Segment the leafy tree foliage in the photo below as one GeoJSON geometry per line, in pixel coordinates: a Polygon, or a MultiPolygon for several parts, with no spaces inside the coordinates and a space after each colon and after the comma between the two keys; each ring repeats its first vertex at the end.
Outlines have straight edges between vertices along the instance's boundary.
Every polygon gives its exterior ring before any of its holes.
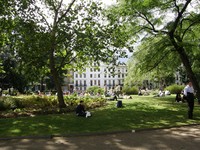
{"type": "MultiPolygon", "coordinates": [[[[0,50],[1,62],[2,64],[0,70],[1,68],[1,82],[2,86],[6,85],[7,86],[3,88],[10,88],[11,86],[15,88],[19,91],[23,93],[24,92],[24,88],[28,85],[29,82],[35,81],[40,73],[35,70],[40,70],[38,69],[33,70],[38,66],[34,67],[35,66],[31,63],[32,61],[26,56],[22,55],[22,51],[24,50],[24,53],[29,54],[29,56],[33,56],[33,51],[27,51],[30,49],[23,49],[23,44],[26,39],[27,44],[28,42],[28,38],[24,39],[23,38],[23,33],[25,33],[27,29],[29,30],[29,33],[26,35],[33,36],[33,28],[28,28],[27,28],[30,23],[26,22],[16,14],[22,10],[24,10],[21,8],[25,8],[25,4],[29,2],[21,1],[10,0],[8,1],[2,0],[1,2],[0,0],[1,5],[0,16],[1,17],[0,22],[1,33],[0,36],[0,50]]],[[[27,47],[31,46],[31,45],[30,41],[34,39],[33,37],[32,38],[26,46],[27,47]]],[[[35,64],[40,64],[41,60],[36,63],[35,61],[35,64]]]]}
{"type": "Polygon", "coordinates": [[[197,64],[198,60],[196,56],[199,54],[199,30],[198,30],[200,22],[199,18],[200,14],[198,10],[199,10],[200,2],[197,0],[119,0],[118,6],[112,9],[113,20],[126,24],[127,28],[132,31],[133,38],[130,40],[135,41],[141,40],[140,41],[144,46],[140,47],[137,53],[142,53],[140,54],[136,54],[139,60],[137,63],[139,63],[138,67],[144,74],[144,69],[146,72],[155,69],[161,69],[163,68],[167,73],[169,69],[175,70],[175,68],[179,67],[181,63],[184,65],[187,74],[190,79],[193,83],[194,88],[197,90],[197,96],[200,97],[200,90],[197,78],[195,72],[195,63],[197,64]],[[160,65],[165,66],[161,68],[160,65]]]}
{"type": "MultiPolygon", "coordinates": [[[[66,106],[63,99],[63,95],[61,87],[61,75],[67,71],[82,69],[84,66],[94,62],[98,63],[99,61],[110,62],[115,62],[116,58],[121,55],[125,55],[125,53],[122,49],[126,43],[124,39],[128,36],[122,32],[123,25],[112,24],[103,18],[103,11],[99,3],[89,0],[78,1],[74,0],[68,2],[61,0],[20,0],[18,1],[10,1],[11,4],[16,6],[10,8],[14,9],[13,14],[9,11],[11,14],[10,20],[13,26],[9,30],[7,38],[9,40],[0,40],[8,45],[9,45],[9,52],[18,59],[18,69],[29,78],[33,81],[43,78],[46,74],[50,73],[52,77],[57,90],[59,106],[61,108],[66,106]],[[115,53],[118,56],[114,57],[115,53]]],[[[1,16],[8,19],[8,17],[6,13],[1,16]]],[[[4,1],[0,1],[5,5],[8,4],[4,1]]],[[[6,27],[7,25],[3,22],[6,27]]],[[[4,30],[5,34],[6,30],[4,30]]]]}
{"type": "Polygon", "coordinates": [[[18,68],[18,62],[17,64],[16,59],[13,59],[10,57],[6,58],[1,59],[3,60],[2,67],[4,71],[0,74],[1,75],[0,78],[0,82],[1,88],[6,89],[10,88],[12,87],[16,89],[20,92],[23,93],[24,91],[24,86],[25,88],[28,83],[26,82],[28,81],[25,77],[22,72],[21,72],[17,69],[15,68],[18,68]]]}
{"type": "Polygon", "coordinates": [[[131,84],[129,83],[133,82],[132,85],[137,84],[135,83],[140,84],[137,86],[141,86],[143,81],[147,79],[150,81],[154,82],[158,82],[159,86],[159,88],[163,88],[164,86],[169,85],[173,83],[175,83],[175,73],[177,70],[177,66],[181,65],[180,64],[180,59],[173,53],[169,53],[170,51],[166,47],[167,43],[159,39],[154,38],[150,38],[145,40],[145,42],[140,45],[137,50],[133,55],[128,62],[128,71],[129,69],[128,75],[126,79],[126,84],[131,84]]]}

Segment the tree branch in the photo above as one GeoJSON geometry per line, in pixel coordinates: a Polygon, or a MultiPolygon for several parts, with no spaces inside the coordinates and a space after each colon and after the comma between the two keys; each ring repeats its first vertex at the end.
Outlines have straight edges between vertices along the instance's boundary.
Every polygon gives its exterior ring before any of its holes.
{"type": "Polygon", "coordinates": [[[140,16],[138,17],[140,17],[146,21],[150,26],[150,27],[145,26],[143,27],[156,33],[157,33],[161,32],[165,34],[167,34],[169,33],[163,30],[157,30],[154,25],[148,18],[146,15],[139,12],[136,13],[140,16]]]}
{"type": "Polygon", "coordinates": [[[72,61],[66,62],[65,63],[66,58],[69,58],[70,54],[71,51],[67,51],[66,49],[66,54],[63,58],[58,68],[59,68],[60,71],[63,65],[64,67],[64,64],[67,64],[71,62],[72,61]]]}
{"type": "Polygon", "coordinates": [[[200,23],[200,20],[196,20],[190,24],[184,31],[181,38],[183,40],[184,37],[186,33],[190,28],[196,24],[200,23]]]}
{"type": "Polygon", "coordinates": [[[180,12],[178,12],[178,15],[176,19],[175,20],[172,30],[170,32],[171,36],[173,36],[176,29],[178,25],[178,24],[180,21],[182,17],[182,16],[190,2],[192,1],[190,0],[186,0],[186,2],[184,6],[180,12]]]}
{"type": "Polygon", "coordinates": [[[174,0],[174,4],[176,8],[178,13],[180,13],[180,9],[176,2],[178,0],[174,0]]]}
{"type": "Polygon", "coordinates": [[[75,2],[77,0],[72,0],[72,1],[69,5],[67,9],[64,14],[63,13],[59,19],[58,18],[57,24],[61,21],[63,17],[65,17],[70,10],[72,6],[75,2]]]}
{"type": "Polygon", "coordinates": [[[163,60],[163,59],[167,57],[167,55],[172,51],[166,51],[168,52],[164,53],[162,57],[156,62],[154,64],[151,68],[146,71],[149,72],[156,68],[163,60]]]}
{"type": "Polygon", "coordinates": [[[64,0],[60,0],[62,1],[60,2],[58,7],[57,10],[59,10],[61,8],[63,1],[64,0]]]}

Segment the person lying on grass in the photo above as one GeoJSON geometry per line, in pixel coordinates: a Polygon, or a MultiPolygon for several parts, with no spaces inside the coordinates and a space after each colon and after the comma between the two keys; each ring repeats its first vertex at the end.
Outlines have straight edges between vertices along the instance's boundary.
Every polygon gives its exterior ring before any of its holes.
{"type": "Polygon", "coordinates": [[[91,113],[89,111],[85,111],[85,107],[83,101],[81,100],[79,104],[76,108],[76,115],[79,116],[86,117],[86,118],[91,116],[91,113]]]}

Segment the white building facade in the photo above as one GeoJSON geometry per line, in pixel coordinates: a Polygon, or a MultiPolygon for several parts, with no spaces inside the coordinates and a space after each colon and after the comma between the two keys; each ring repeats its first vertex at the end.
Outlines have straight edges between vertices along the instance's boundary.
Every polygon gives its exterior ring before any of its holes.
{"type": "Polygon", "coordinates": [[[124,64],[120,64],[111,68],[109,68],[109,66],[102,63],[99,67],[90,67],[86,68],[85,72],[81,73],[77,72],[74,72],[74,90],[83,91],[84,91],[89,87],[94,86],[98,86],[105,89],[106,90],[114,89],[115,87],[119,85],[122,87],[124,83],[124,78],[126,77],[127,73],[127,66],[124,64]]]}

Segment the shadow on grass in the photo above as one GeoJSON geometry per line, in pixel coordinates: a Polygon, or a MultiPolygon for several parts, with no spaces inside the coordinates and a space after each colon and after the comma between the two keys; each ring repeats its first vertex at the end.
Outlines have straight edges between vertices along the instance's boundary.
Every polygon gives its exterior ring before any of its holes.
{"type": "MultiPolygon", "coordinates": [[[[163,127],[178,126],[193,123],[199,123],[200,117],[196,116],[195,115],[195,120],[188,120],[187,117],[187,108],[186,104],[180,104],[178,105],[170,104],[167,100],[165,105],[162,104],[162,105],[158,102],[151,105],[139,102],[129,103],[125,103],[124,107],[122,108],[111,107],[108,109],[103,110],[96,113],[99,115],[103,114],[102,119],[103,120],[104,119],[107,124],[107,127],[110,127],[110,130],[117,130],[123,127],[123,129],[131,129],[152,128],[158,128],[163,127]]],[[[199,110],[198,108],[198,111],[194,114],[198,114],[199,110]]]]}
{"type": "Polygon", "coordinates": [[[199,134],[200,129],[194,126],[185,128],[173,129],[169,131],[165,130],[160,130],[140,132],[134,134],[132,133],[109,134],[101,136],[86,136],[64,137],[56,137],[52,139],[24,139],[6,140],[0,141],[0,147],[6,149],[40,149],[44,150],[55,149],[65,149],[76,150],[83,149],[94,150],[92,149],[99,150],[105,149],[114,150],[118,149],[122,150],[143,149],[153,150],[158,149],[187,149],[198,150],[200,145],[199,134]]]}
{"type": "MultiPolygon", "coordinates": [[[[170,103],[170,99],[150,99],[146,98],[142,101],[132,100],[123,100],[123,108],[116,108],[116,101],[111,102],[105,107],[92,110],[92,117],[88,118],[78,117],[73,113],[54,115],[50,115],[18,118],[0,119],[1,122],[0,127],[0,137],[30,136],[65,135],[77,134],[88,133],[100,133],[104,132],[125,131],[135,129],[161,128],[162,127],[178,126],[182,125],[200,123],[200,117],[195,117],[195,120],[187,120],[187,108],[186,104],[174,104],[170,103]]],[[[194,110],[194,115],[200,113],[199,107],[197,105],[194,110]]]]}

